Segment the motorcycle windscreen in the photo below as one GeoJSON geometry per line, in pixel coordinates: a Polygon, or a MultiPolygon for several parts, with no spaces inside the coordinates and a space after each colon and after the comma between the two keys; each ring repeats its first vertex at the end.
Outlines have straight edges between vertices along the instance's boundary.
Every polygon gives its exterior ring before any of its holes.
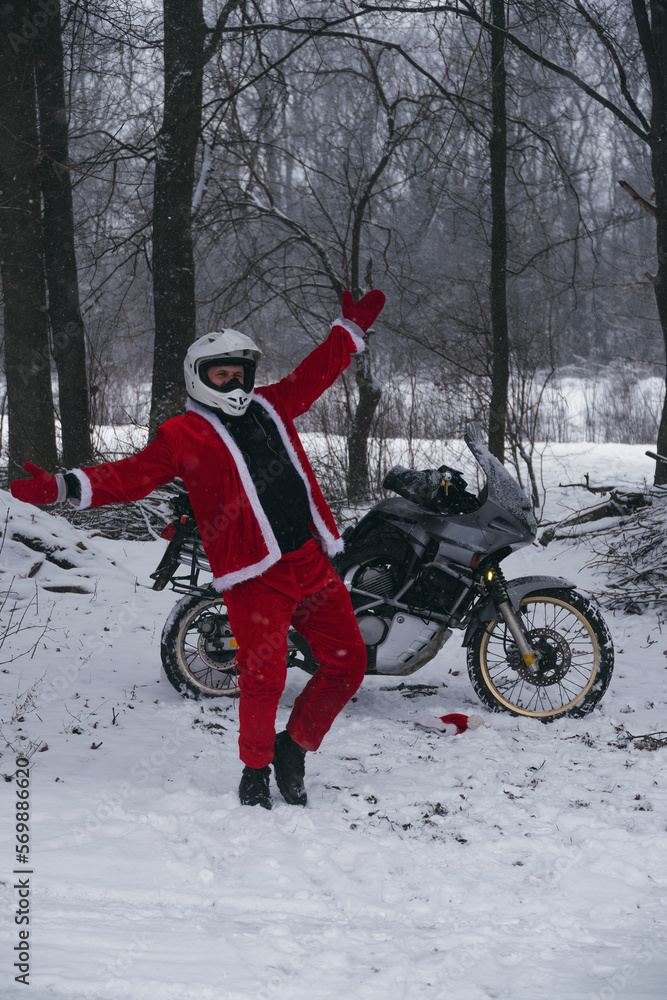
{"type": "Polygon", "coordinates": [[[486,477],[488,496],[498,506],[505,509],[533,535],[537,533],[537,526],[530,501],[526,494],[516,480],[491,452],[483,442],[474,439],[466,434],[465,439],[467,445],[484,472],[486,477]]]}

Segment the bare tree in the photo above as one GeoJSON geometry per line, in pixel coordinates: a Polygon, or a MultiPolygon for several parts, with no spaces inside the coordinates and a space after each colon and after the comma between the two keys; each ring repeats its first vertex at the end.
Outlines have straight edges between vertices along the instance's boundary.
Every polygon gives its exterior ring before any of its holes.
{"type": "Polygon", "coordinates": [[[507,207],[506,203],[507,131],[505,51],[504,31],[505,27],[505,0],[492,0],[492,22],[497,29],[491,37],[491,85],[492,111],[491,136],[489,145],[492,229],[491,236],[490,308],[493,343],[490,408],[489,413],[489,450],[502,462],[504,458],[508,395],[509,367],[509,346],[507,304],[507,207]]]}
{"type": "Polygon", "coordinates": [[[47,468],[54,468],[57,464],[55,427],[51,380],[46,293],[44,271],[40,206],[39,141],[35,99],[34,38],[40,26],[33,21],[39,10],[37,4],[9,3],[2,8],[3,30],[0,47],[0,257],[5,327],[5,358],[9,428],[9,477],[23,476],[23,462],[30,460],[47,468]]]}
{"type": "Polygon", "coordinates": [[[200,129],[204,39],[206,27],[203,17],[202,0],[164,0],[164,106],[162,127],[157,139],[153,209],[153,252],[152,259],[155,332],[151,418],[149,432],[151,436],[163,420],[181,411],[183,403],[182,357],[195,336],[195,282],[190,219],[194,182],[195,158],[200,129]]]}
{"type": "MultiPolygon", "coordinates": [[[[407,338],[415,345],[416,370],[424,371],[489,417],[494,450],[513,453],[517,377],[505,387],[527,329],[546,342],[544,331],[601,362],[631,339],[633,352],[644,361],[655,349],[654,307],[642,275],[641,240],[652,239],[658,205],[635,177],[632,201],[618,187],[621,158],[639,163],[649,134],[625,95],[642,94],[647,72],[632,5],[598,0],[577,0],[574,7],[541,0],[516,0],[508,29],[502,2],[348,4],[345,0],[220,3],[215,24],[206,26],[201,2],[166,0],[164,15],[133,0],[86,2],[66,6],[64,87],[58,93],[59,55],[47,37],[57,18],[46,18],[31,49],[19,17],[13,39],[23,55],[45,45],[36,65],[38,89],[43,264],[49,284],[47,304],[59,381],[65,464],[78,464],[67,442],[81,439],[87,391],[80,391],[83,326],[76,310],[75,239],[94,423],[144,421],[154,363],[152,428],[182,406],[181,360],[198,327],[246,323],[285,368],[335,313],[344,286],[358,295],[375,283],[390,293],[378,334],[340,382],[338,432],[346,438],[350,497],[362,496],[369,485],[368,440],[387,419],[387,404],[377,402],[388,351],[402,358],[407,338]],[[514,415],[504,431],[496,420],[509,409],[514,415]],[[583,79],[577,80],[572,59],[577,47],[583,79]],[[67,206],[67,188],[73,188],[73,211],[67,206]],[[604,146],[593,142],[606,127],[604,146]]],[[[654,6],[645,3],[650,30],[656,32],[654,6]]],[[[55,0],[22,8],[44,12],[55,0]]]]}
{"type": "MultiPolygon", "coordinates": [[[[207,200],[198,217],[198,248],[211,270],[228,240],[235,267],[228,265],[225,281],[211,292],[218,307],[211,314],[233,315],[235,323],[245,322],[262,304],[279,301],[306,334],[319,338],[321,326],[339,307],[341,291],[349,287],[356,299],[375,283],[381,286],[390,278],[400,236],[391,224],[392,203],[399,204],[417,170],[421,131],[431,114],[432,95],[417,92],[409,81],[395,78],[389,58],[381,46],[375,53],[359,36],[340,43],[316,42],[291,65],[291,86],[274,74],[272,91],[264,87],[245,92],[224,121],[210,122],[216,143],[207,200]],[[273,99],[274,107],[267,113],[266,101],[273,99]]],[[[369,495],[368,440],[382,389],[373,373],[373,341],[355,361],[353,390],[347,393],[348,498],[354,502],[369,495]]]]}
{"type": "MultiPolygon", "coordinates": [[[[632,14],[644,65],[638,71],[635,56],[625,44],[625,4],[575,0],[575,6],[584,23],[599,42],[601,59],[606,60],[618,91],[615,101],[608,97],[606,87],[590,83],[562,61],[548,58],[543,48],[537,49],[512,32],[485,20],[483,9],[469,0],[461,0],[461,5],[443,4],[440,9],[464,13],[492,33],[499,33],[521,53],[580,89],[609,112],[633,134],[642,140],[649,148],[655,199],[656,239],[656,274],[651,277],[666,353],[667,345],[667,4],[661,0],[631,0],[632,14]],[[630,68],[635,72],[636,88],[640,95],[645,84],[650,94],[651,110],[646,115],[641,109],[641,96],[633,95],[629,75],[630,68]]],[[[522,5],[531,16],[536,12],[548,15],[554,24],[559,24],[563,33],[568,32],[573,12],[568,10],[566,19],[561,5],[548,0],[522,5]]],[[[667,391],[657,438],[658,452],[667,453],[667,391]]],[[[656,463],[655,484],[667,484],[667,463],[656,463]]],[[[594,68],[600,61],[591,61],[594,68]]],[[[667,390],[667,367],[665,375],[667,390]]]]}
{"type": "Polygon", "coordinates": [[[162,126],[157,138],[153,210],[153,255],[152,259],[155,332],[152,403],[149,434],[153,434],[163,420],[181,411],[184,400],[182,360],[195,335],[196,320],[195,299],[195,271],[191,228],[196,156],[201,126],[203,72],[205,64],[215,51],[223,28],[240,0],[227,0],[213,30],[207,30],[203,15],[202,0],[164,0],[164,106],[162,126]]]}
{"type": "Polygon", "coordinates": [[[78,270],[75,250],[71,176],[69,166],[68,116],[65,95],[65,75],[59,4],[53,3],[55,8],[36,35],[35,44],[37,97],[39,114],[40,176],[43,201],[43,249],[48,292],[48,313],[51,329],[52,349],[58,372],[58,398],[62,436],[62,464],[69,468],[90,464],[92,456],[84,326],[80,308],[78,270]]]}

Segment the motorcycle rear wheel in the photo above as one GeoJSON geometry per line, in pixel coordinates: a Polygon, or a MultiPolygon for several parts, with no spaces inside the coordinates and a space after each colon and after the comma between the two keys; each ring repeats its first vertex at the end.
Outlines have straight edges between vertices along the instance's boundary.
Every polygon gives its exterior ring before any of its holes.
{"type": "Polygon", "coordinates": [[[184,697],[197,699],[236,695],[238,691],[236,664],[236,653],[238,645],[233,635],[222,597],[203,597],[199,595],[188,595],[176,605],[164,626],[161,641],[161,657],[166,676],[175,689],[184,697]]]}
{"type": "Polygon", "coordinates": [[[529,716],[548,722],[560,717],[582,717],[590,713],[601,700],[611,680],[614,662],[613,641],[604,620],[593,604],[576,591],[556,590],[541,594],[528,595],[521,601],[520,612],[532,647],[540,654],[536,668],[526,667],[504,622],[492,621],[474,632],[467,653],[467,663],[471,682],[482,703],[493,712],[505,711],[517,716],[529,716]]]}
{"type": "MultiPolygon", "coordinates": [[[[163,628],[161,640],[161,658],[166,677],[172,685],[183,697],[193,699],[215,698],[239,694],[237,659],[238,644],[233,634],[222,595],[203,596],[194,594],[185,596],[174,608],[163,628]]],[[[298,666],[312,674],[318,665],[311,656],[305,655],[292,643],[291,636],[288,641],[287,666],[298,666]]]]}

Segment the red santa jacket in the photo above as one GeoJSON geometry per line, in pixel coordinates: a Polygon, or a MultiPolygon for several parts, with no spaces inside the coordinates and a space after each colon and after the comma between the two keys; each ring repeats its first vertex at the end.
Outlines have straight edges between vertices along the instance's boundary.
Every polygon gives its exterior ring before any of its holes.
{"type": "MultiPolygon", "coordinates": [[[[218,592],[261,574],[281,558],[280,548],[258,497],[247,466],[238,447],[220,419],[213,412],[190,399],[186,414],[169,419],[159,427],[154,440],[141,452],[119,461],[73,471],[81,483],[81,508],[140,499],[179,476],[186,485],[214,577],[213,585],[218,592]]],[[[337,319],[327,340],[314,349],[291,374],[277,383],[255,389],[254,399],[266,409],[276,424],[288,455],[305,484],[314,529],[328,555],[342,551],[343,544],[292,421],[305,412],[350,364],[351,355],[365,349],[361,330],[352,321],[337,319]]]]}

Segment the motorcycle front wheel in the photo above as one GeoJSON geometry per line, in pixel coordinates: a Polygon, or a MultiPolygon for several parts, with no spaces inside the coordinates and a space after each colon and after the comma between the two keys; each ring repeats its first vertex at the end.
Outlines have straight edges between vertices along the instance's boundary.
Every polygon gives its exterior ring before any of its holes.
{"type": "MultiPolygon", "coordinates": [[[[163,629],[161,640],[161,655],[163,667],[168,680],[183,697],[197,699],[236,695],[239,691],[237,661],[238,643],[232,631],[223,597],[219,595],[187,595],[174,607],[163,629]]],[[[288,636],[287,665],[300,667],[311,674],[318,665],[301,640],[302,651],[293,640],[293,632],[288,636]]]]}
{"type": "Polygon", "coordinates": [[[582,717],[590,713],[600,701],[609,685],[613,670],[614,656],[612,639],[604,620],[593,604],[576,591],[556,590],[541,594],[528,595],[521,601],[520,612],[529,643],[537,655],[536,665],[526,666],[503,620],[491,621],[474,632],[467,653],[467,664],[472,685],[483,704],[492,711],[534,717],[547,722],[559,717],[582,717]]]}

